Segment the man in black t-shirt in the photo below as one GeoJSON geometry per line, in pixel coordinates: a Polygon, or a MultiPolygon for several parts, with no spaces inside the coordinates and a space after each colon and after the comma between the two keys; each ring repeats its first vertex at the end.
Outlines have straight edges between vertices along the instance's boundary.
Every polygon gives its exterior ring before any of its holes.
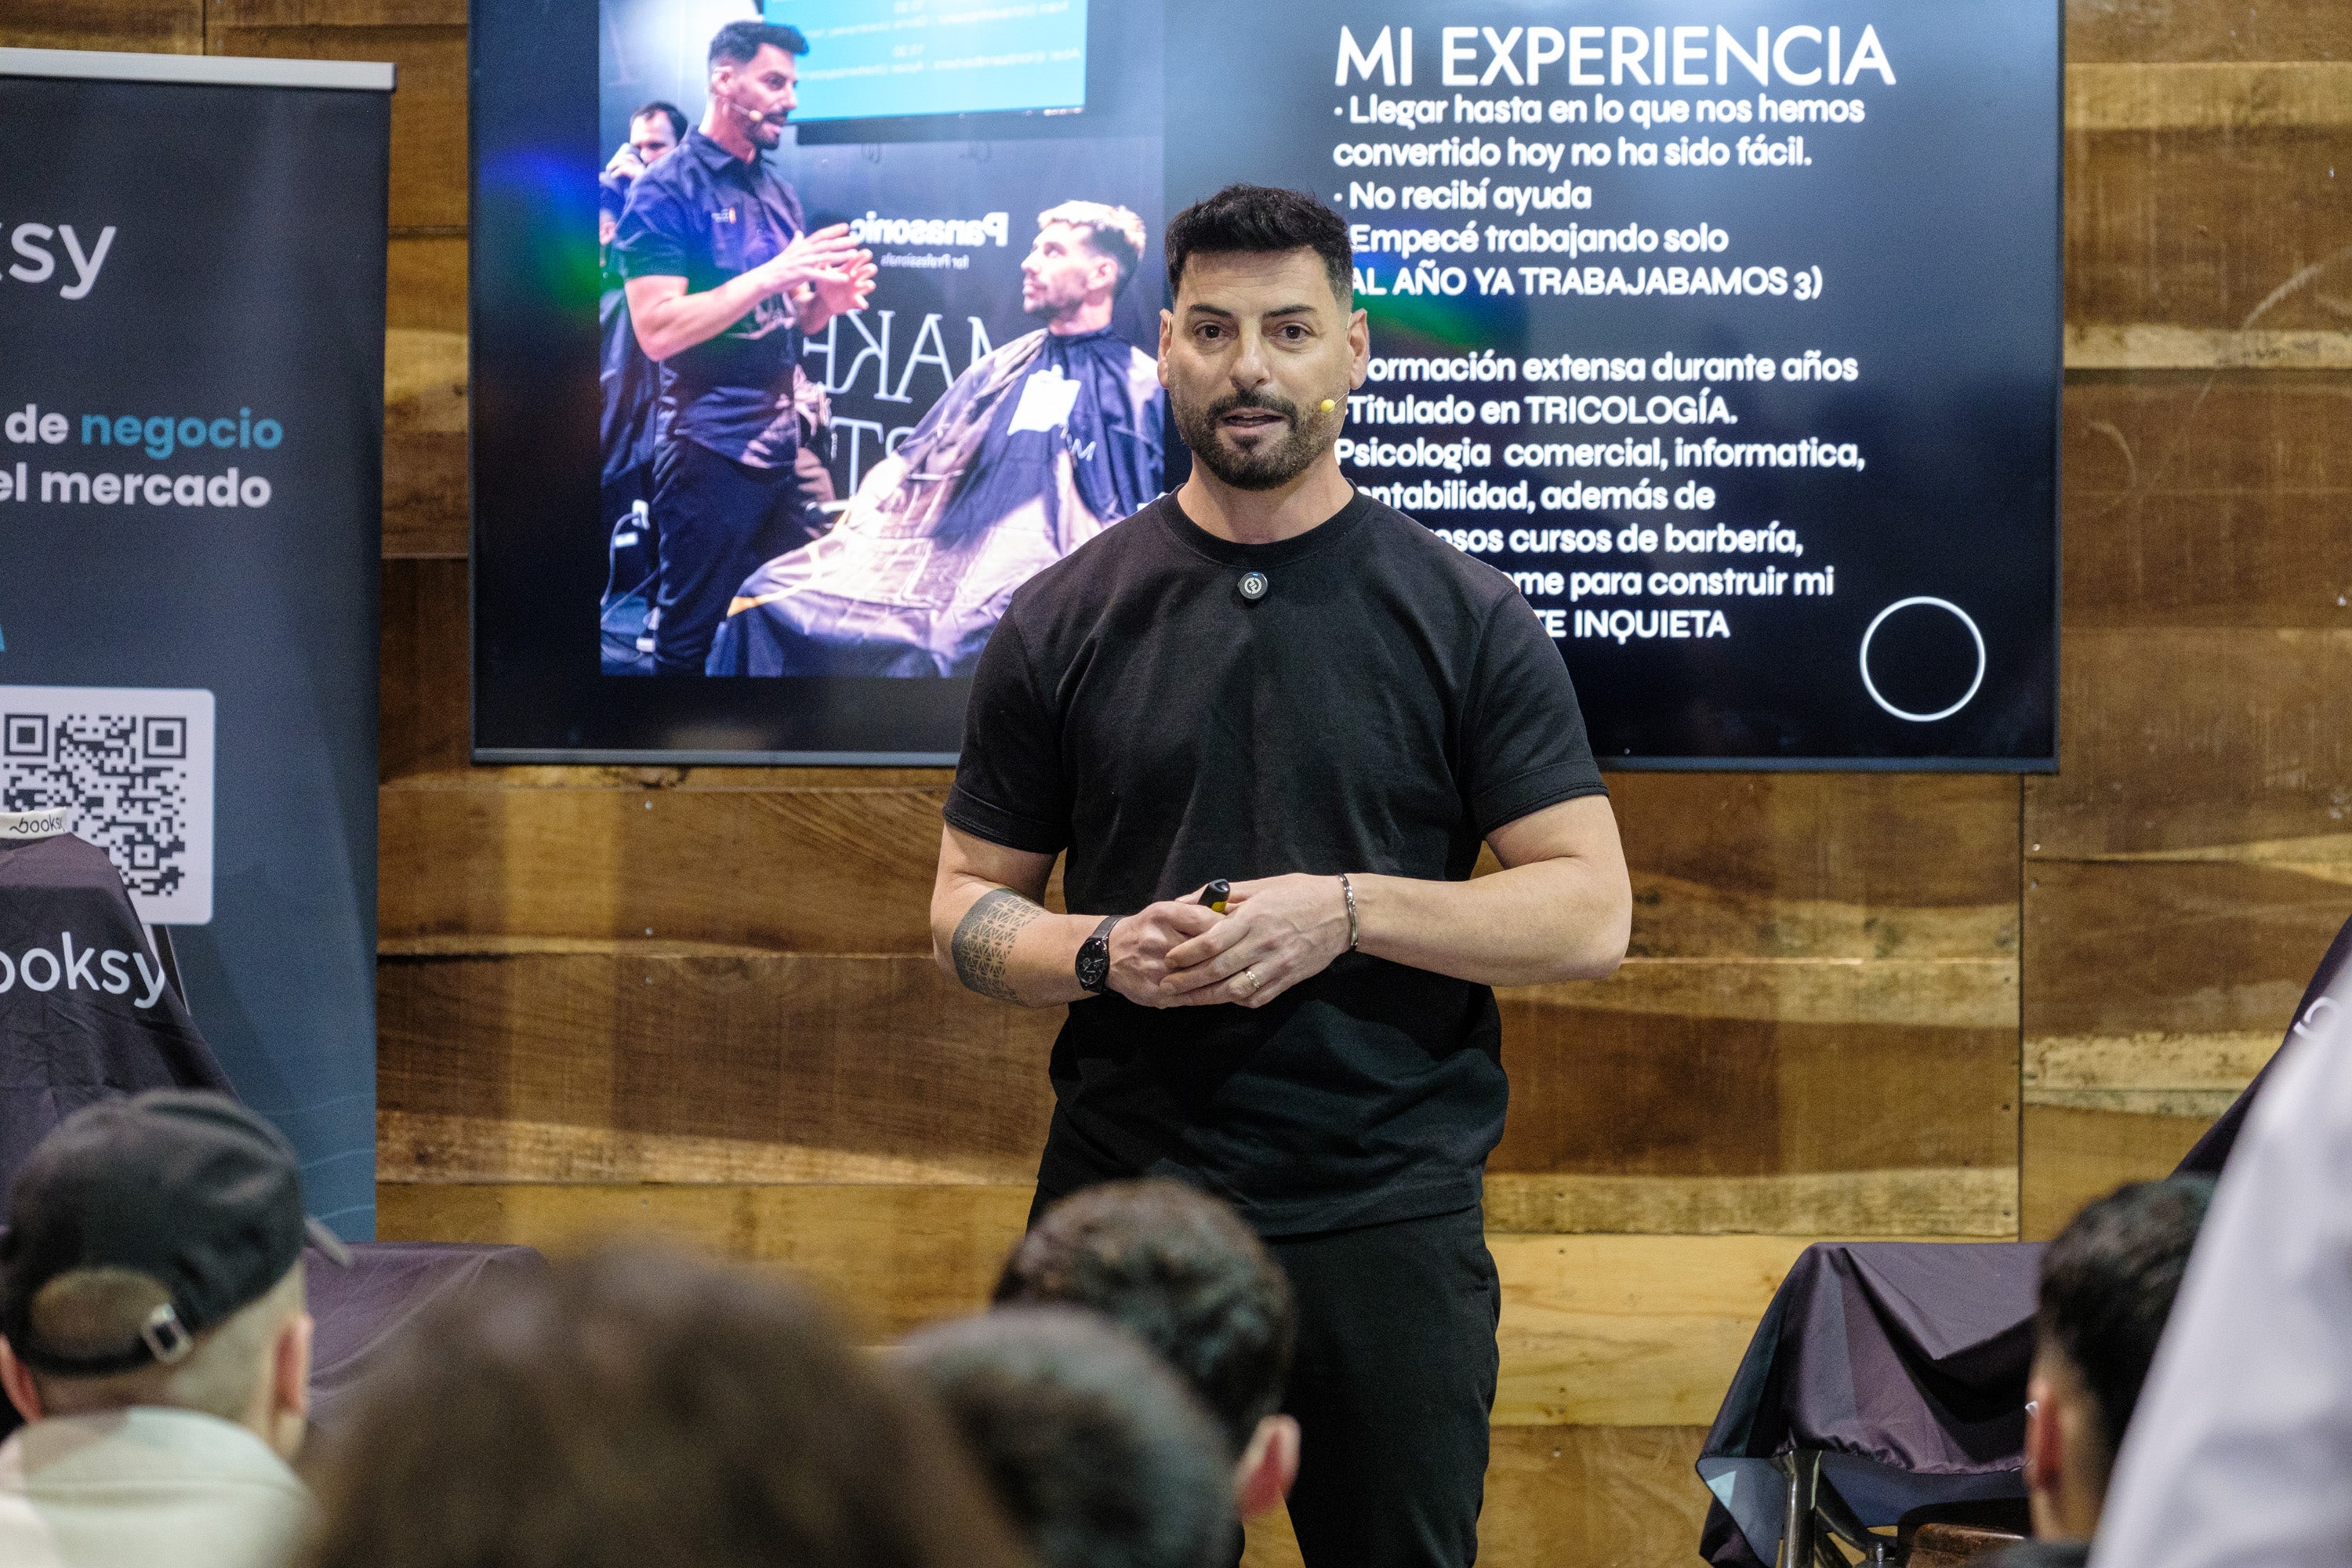
{"type": "Polygon", "coordinates": [[[699,128],[635,182],[614,242],[625,278],[626,307],[643,352],[663,368],[652,511],[659,535],[654,653],[656,674],[702,674],[712,639],[739,584],[760,562],[807,542],[819,529],[796,472],[800,437],[793,378],[801,337],[864,305],[877,271],[842,224],[808,233],[797,195],[762,163],[795,103],[796,59],[809,46],[795,27],[741,20],[720,27],[709,47],[709,100],[699,128]]]}
{"type": "Polygon", "coordinates": [[[1473,1557],[1496,1369],[1497,1288],[1479,1215],[1484,1160],[1501,1134],[1507,1096],[1493,986],[1606,975],[1623,955],[1632,902],[1613,820],[1561,658],[1510,581],[1348,485],[1332,452],[1348,392],[1365,379],[1368,340],[1343,220],[1307,195],[1237,185],[1177,216],[1164,244],[1174,306],[1162,315],[1158,372],[1195,466],[1188,482],[1039,573],[1015,595],[979,663],[931,909],[936,950],[968,987],[1031,1006],[1070,1005],[1050,1066],[1057,1103],[1040,1171],[1039,1205],[1097,1181],[1171,1174],[1225,1197],[1265,1237],[1297,1288],[1301,1328],[1286,1408],[1303,1426],[1302,1467],[1289,1506],[1309,1568],[1467,1564],[1473,1557]],[[1066,916],[1041,907],[1055,858],[1065,851],[1066,916]],[[1471,882],[1482,839],[1506,869],[1471,882]],[[1199,900],[1217,881],[1231,882],[1222,912],[1199,900]]]}

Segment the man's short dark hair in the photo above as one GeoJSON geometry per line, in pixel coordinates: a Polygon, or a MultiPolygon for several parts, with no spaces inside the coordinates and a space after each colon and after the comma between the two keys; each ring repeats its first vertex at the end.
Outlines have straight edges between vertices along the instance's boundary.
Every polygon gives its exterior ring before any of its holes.
{"type": "Polygon", "coordinates": [[[1262,1420],[1278,1409],[1297,1333],[1297,1310],[1288,1279],[1266,1248],[1227,1205],[1181,1182],[1162,1178],[1102,1184],[1067,1197],[1048,1209],[1009,1257],[992,1299],[999,1304],[1051,1302],[1087,1307],[1112,1318],[1149,1344],[1189,1381],[1222,1425],[1238,1458],[1262,1420]]]}
{"type": "Polygon", "coordinates": [[[395,1341],[333,1433],[320,1484],[322,1514],[308,1568],[635,1568],[672,1562],[704,1568],[1015,1568],[1028,1558],[949,1423],[908,1381],[857,1351],[812,1296],[780,1280],[635,1247],[538,1269],[501,1272],[431,1309],[395,1341]]]}
{"type": "Polygon", "coordinates": [[[2084,1208],[2047,1247],[2041,1266],[2036,1339],[2045,1350],[2054,1349],[2076,1371],[2095,1403],[2110,1460],[2120,1448],[2210,1201],[2213,1184],[2204,1178],[2183,1177],[2127,1184],[2084,1208]]]}
{"type": "Polygon", "coordinates": [[[900,1363],[940,1400],[1017,1529],[1025,1533],[1042,1568],[1208,1568],[1225,1562],[1237,1529],[1232,1465],[1210,1416],[1175,1374],[1134,1337],[1094,1313],[1070,1308],[1020,1306],[927,1329],[905,1341],[900,1363]]]}
{"type": "Polygon", "coordinates": [[[1322,260],[1333,290],[1343,306],[1353,308],[1352,251],[1344,218],[1310,195],[1276,187],[1234,184],[1180,212],[1167,226],[1163,245],[1171,296],[1179,289],[1185,267],[1194,255],[1243,253],[1262,254],[1310,249],[1322,260]]]}
{"type": "Polygon", "coordinates": [[[669,121],[675,141],[682,142],[688,128],[688,118],[681,110],[667,101],[656,100],[644,103],[630,114],[630,124],[654,114],[663,115],[669,121]]]}
{"type": "Polygon", "coordinates": [[[709,66],[715,67],[723,62],[738,65],[750,64],[762,47],[772,46],[793,56],[807,55],[810,47],[803,34],[794,26],[760,21],[736,21],[721,26],[712,38],[708,58],[709,66]]]}

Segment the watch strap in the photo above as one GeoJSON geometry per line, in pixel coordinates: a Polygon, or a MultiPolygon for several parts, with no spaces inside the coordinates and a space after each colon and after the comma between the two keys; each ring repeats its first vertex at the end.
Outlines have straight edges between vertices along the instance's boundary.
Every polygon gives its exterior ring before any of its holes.
{"type": "Polygon", "coordinates": [[[1077,977],[1082,987],[1090,993],[1099,994],[1108,986],[1108,938],[1111,931],[1123,917],[1115,914],[1105,917],[1081,946],[1077,959],[1077,977]],[[1102,965],[1100,981],[1089,984],[1087,976],[1087,961],[1090,954],[1098,957],[1102,965]]]}

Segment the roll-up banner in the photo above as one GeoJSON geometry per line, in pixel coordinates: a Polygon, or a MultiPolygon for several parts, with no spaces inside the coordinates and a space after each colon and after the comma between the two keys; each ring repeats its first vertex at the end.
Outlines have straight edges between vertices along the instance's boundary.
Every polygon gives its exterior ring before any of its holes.
{"type": "Polygon", "coordinates": [[[190,1011],[243,1099],[279,1125],[299,1150],[310,1207],[350,1238],[373,1235],[376,705],[390,65],[0,48],[0,119],[39,152],[0,162],[0,811],[66,807],[71,830],[109,850],[144,920],[171,930],[190,1011]]]}

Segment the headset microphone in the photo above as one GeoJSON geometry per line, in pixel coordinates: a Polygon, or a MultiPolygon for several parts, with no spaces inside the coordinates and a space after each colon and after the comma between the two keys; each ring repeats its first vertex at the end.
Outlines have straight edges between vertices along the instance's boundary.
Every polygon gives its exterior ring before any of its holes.
{"type": "Polygon", "coordinates": [[[720,94],[718,100],[744,120],[748,125],[756,126],[767,123],[769,117],[767,112],[749,108],[731,97],[720,94]]]}

